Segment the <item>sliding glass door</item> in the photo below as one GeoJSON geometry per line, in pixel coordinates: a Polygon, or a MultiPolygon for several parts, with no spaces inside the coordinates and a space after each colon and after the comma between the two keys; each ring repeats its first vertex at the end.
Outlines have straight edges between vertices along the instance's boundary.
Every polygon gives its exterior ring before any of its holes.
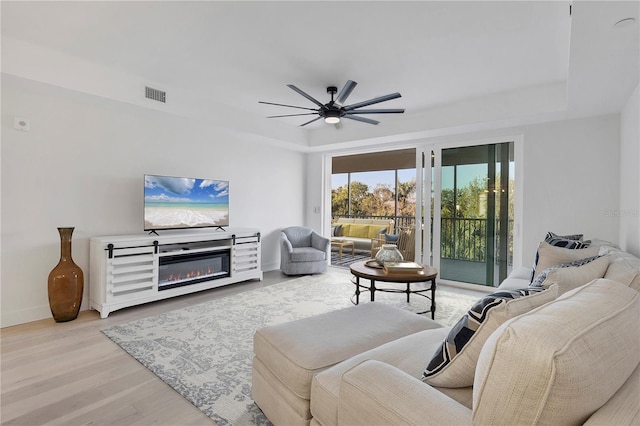
{"type": "Polygon", "coordinates": [[[497,286],[508,274],[513,263],[514,187],[514,142],[503,142],[470,146],[440,146],[426,147],[417,154],[417,161],[422,164],[421,196],[423,236],[421,246],[424,262],[438,267],[440,279],[491,286],[497,286]],[[429,218],[426,227],[424,217],[428,211],[429,218]]]}

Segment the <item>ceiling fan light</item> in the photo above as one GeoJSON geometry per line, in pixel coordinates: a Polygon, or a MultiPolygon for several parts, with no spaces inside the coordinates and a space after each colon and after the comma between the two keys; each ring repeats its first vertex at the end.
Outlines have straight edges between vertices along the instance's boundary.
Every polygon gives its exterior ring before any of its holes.
{"type": "Polygon", "coordinates": [[[336,124],[340,122],[340,117],[334,116],[329,116],[325,117],[325,122],[328,124],[336,124]]]}

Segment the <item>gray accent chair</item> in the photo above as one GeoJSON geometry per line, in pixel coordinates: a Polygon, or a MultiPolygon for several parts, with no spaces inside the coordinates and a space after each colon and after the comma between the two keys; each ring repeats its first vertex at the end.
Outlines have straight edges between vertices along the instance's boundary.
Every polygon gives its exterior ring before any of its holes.
{"type": "Polygon", "coordinates": [[[299,226],[284,228],[281,233],[280,247],[281,255],[281,271],[287,275],[301,275],[321,273],[326,272],[328,266],[328,262],[330,250],[330,239],[321,236],[312,229],[299,226]]]}

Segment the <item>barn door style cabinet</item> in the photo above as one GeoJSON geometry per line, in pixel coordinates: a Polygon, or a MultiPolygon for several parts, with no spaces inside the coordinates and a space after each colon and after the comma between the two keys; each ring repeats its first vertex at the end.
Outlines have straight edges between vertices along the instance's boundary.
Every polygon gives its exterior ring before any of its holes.
{"type": "Polygon", "coordinates": [[[106,318],[113,311],[132,306],[249,280],[262,280],[260,232],[254,229],[229,229],[225,231],[201,231],[169,232],[159,235],[131,235],[92,237],[90,243],[90,287],[89,292],[90,308],[98,310],[102,318],[106,318]]]}

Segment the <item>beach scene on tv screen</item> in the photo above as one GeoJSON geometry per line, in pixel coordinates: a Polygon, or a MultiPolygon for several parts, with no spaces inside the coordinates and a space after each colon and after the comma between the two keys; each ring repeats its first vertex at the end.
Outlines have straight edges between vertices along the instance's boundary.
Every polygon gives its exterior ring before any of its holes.
{"type": "Polygon", "coordinates": [[[144,218],[146,230],[180,228],[220,226],[229,226],[229,204],[228,181],[202,179],[145,175],[144,196],[144,218]]]}

